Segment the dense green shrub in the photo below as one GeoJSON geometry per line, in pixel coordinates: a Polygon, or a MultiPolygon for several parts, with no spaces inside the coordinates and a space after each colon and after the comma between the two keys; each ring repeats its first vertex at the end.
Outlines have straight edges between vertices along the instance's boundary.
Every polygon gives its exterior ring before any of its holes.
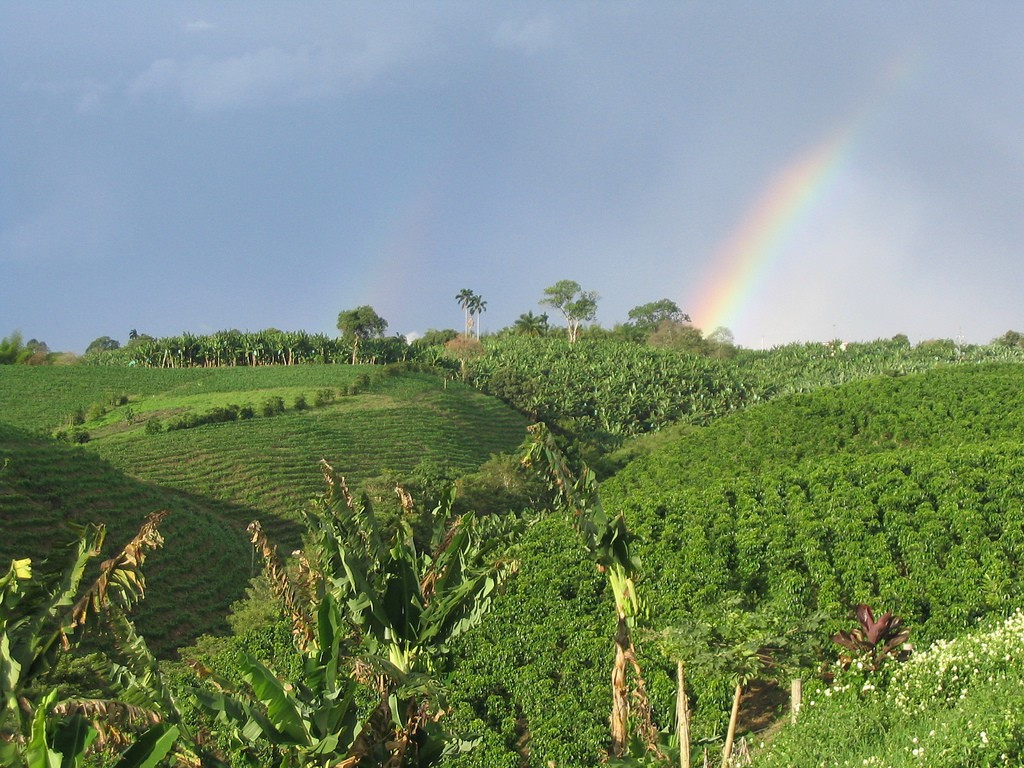
{"type": "Polygon", "coordinates": [[[199,426],[236,421],[240,419],[252,418],[254,414],[250,406],[243,407],[233,404],[221,407],[216,407],[202,413],[189,413],[167,421],[165,429],[169,431],[194,428],[199,426]]]}
{"type": "Polygon", "coordinates": [[[370,385],[370,376],[365,373],[359,373],[352,382],[348,384],[346,391],[349,396],[352,396],[360,394],[366,391],[370,385]]]}
{"type": "Polygon", "coordinates": [[[269,417],[284,412],[285,408],[283,398],[276,396],[265,399],[261,406],[261,411],[263,415],[269,417]]]}
{"type": "Polygon", "coordinates": [[[528,765],[545,767],[550,759],[560,766],[597,766],[608,745],[607,714],[612,703],[608,672],[614,652],[613,637],[615,623],[611,597],[605,593],[605,580],[585,556],[577,534],[567,520],[554,514],[533,524],[513,554],[519,562],[519,570],[477,630],[456,643],[449,688],[457,729],[486,734],[478,747],[451,763],[460,768],[528,765]]]}
{"type": "Polygon", "coordinates": [[[316,391],[314,399],[314,404],[317,408],[334,402],[335,398],[335,390],[331,388],[323,388],[316,391]]]}

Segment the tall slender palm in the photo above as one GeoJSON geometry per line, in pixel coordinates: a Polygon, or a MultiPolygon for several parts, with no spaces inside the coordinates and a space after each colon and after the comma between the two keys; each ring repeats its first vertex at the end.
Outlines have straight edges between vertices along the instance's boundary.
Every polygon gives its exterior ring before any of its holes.
{"type": "Polygon", "coordinates": [[[475,294],[472,298],[469,309],[472,317],[475,317],[476,336],[478,340],[480,336],[480,315],[486,310],[487,302],[479,294],[475,294]]]}
{"type": "Polygon", "coordinates": [[[474,301],[479,298],[471,289],[464,288],[457,294],[455,298],[465,313],[465,335],[470,337],[472,326],[472,313],[471,309],[474,301]]]}

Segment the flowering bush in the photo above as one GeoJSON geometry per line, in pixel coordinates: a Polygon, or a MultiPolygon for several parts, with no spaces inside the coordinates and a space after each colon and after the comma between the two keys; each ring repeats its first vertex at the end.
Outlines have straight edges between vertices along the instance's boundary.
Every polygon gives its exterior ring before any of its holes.
{"type": "Polygon", "coordinates": [[[1020,610],[994,628],[976,630],[953,640],[939,642],[902,664],[886,666],[880,673],[855,665],[846,671],[838,666],[832,686],[809,686],[809,696],[798,723],[784,730],[762,750],[753,763],[757,766],[936,766],[978,766],[1021,765],[1024,757],[1024,617],[1020,610]]]}

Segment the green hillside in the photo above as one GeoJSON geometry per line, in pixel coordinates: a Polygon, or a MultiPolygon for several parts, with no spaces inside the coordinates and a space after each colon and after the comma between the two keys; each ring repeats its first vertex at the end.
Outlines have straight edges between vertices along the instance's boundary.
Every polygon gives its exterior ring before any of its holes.
{"type": "MultiPolygon", "coordinates": [[[[317,462],[325,458],[355,486],[366,481],[394,506],[393,483],[427,465],[472,472],[494,453],[515,451],[524,437],[527,419],[494,397],[554,420],[570,450],[600,458],[602,448],[626,446],[606,467],[640,456],[600,486],[606,509],[624,511],[641,564],[639,590],[647,611],[635,636],[658,726],[670,725],[675,701],[675,656],[661,634],[702,617],[723,632],[769,619],[798,629],[822,612],[812,648],[820,663],[802,668],[809,681],[835,653],[828,634],[849,627],[856,602],[894,610],[910,624],[917,647],[958,636],[1024,605],[1024,453],[1024,366],[989,348],[913,348],[891,341],[837,348],[804,345],[714,362],[621,344],[582,344],[571,352],[561,342],[499,342],[465,368],[472,387],[412,367],[300,366],[207,369],[15,368],[0,370],[0,488],[0,558],[43,555],[71,536],[64,523],[98,519],[110,525],[110,550],[129,537],[147,512],[168,508],[167,544],[147,565],[151,585],[139,625],[162,654],[170,654],[203,632],[225,632],[227,612],[255,569],[243,527],[257,517],[286,552],[300,544],[299,510],[324,489],[317,462]]],[[[445,762],[459,767],[594,766],[607,754],[614,608],[606,581],[587,558],[569,519],[542,511],[510,554],[518,568],[478,627],[456,640],[443,675],[454,729],[479,736],[479,747],[445,762]]],[[[732,684],[717,645],[688,660],[695,741],[717,751],[728,715],[732,684]]],[[[741,730],[767,721],[770,705],[757,718],[743,715],[741,730]]],[[[792,673],[766,670],[765,679],[792,673]]]]}
{"type": "Polygon", "coordinates": [[[607,485],[607,492],[622,499],[639,482],[665,489],[706,484],[709,480],[755,473],[766,467],[790,466],[802,461],[839,454],[862,454],[913,448],[963,445],[1024,435],[1024,365],[1004,363],[948,367],[907,376],[867,378],[838,387],[825,387],[739,412],[704,429],[689,429],[668,440],[662,438],[654,456],[639,459],[607,485]]]}
{"type": "MultiPolygon", "coordinates": [[[[907,377],[868,380],[750,407],[691,433],[630,466],[601,486],[606,509],[624,509],[642,565],[639,590],[649,609],[647,625],[655,632],[705,616],[721,625],[738,604],[743,612],[779,616],[798,626],[816,609],[829,618],[819,635],[824,656],[836,658],[827,634],[850,625],[854,605],[861,601],[898,612],[914,629],[914,641],[922,645],[966,631],[980,617],[999,616],[1024,603],[1024,460],[1019,449],[1024,427],[1018,415],[1024,390],[1024,367],[998,366],[945,368],[907,377]]],[[[522,546],[521,576],[465,645],[454,676],[463,723],[487,731],[486,747],[460,759],[459,766],[498,766],[525,759],[534,766],[554,757],[558,765],[594,765],[606,747],[612,622],[612,603],[601,582],[567,570],[563,562],[586,562],[576,536],[564,521],[552,519],[532,528],[522,546]],[[528,627],[518,625],[523,615],[532,617],[528,627]]],[[[726,674],[694,667],[690,674],[696,738],[712,745],[723,736],[732,687],[726,674]]],[[[665,655],[653,634],[639,641],[658,724],[670,725],[674,703],[674,660],[665,655]]]]}
{"type": "Polygon", "coordinates": [[[1020,610],[994,626],[984,625],[952,640],[940,642],[910,658],[907,662],[869,675],[854,669],[841,673],[829,687],[814,684],[807,692],[809,698],[796,727],[785,728],[754,754],[754,766],[785,768],[809,766],[928,766],[932,768],[962,768],[969,766],[1022,765],[1024,758],[1024,614],[1020,610]]]}
{"type": "Polygon", "coordinates": [[[239,597],[252,572],[251,554],[243,530],[256,511],[138,480],[89,451],[32,435],[0,422],[0,460],[8,463],[0,478],[0,561],[7,562],[16,557],[60,557],[59,545],[75,537],[69,525],[102,522],[108,527],[107,552],[114,552],[132,537],[146,515],[163,508],[171,512],[162,529],[167,545],[153,554],[147,568],[149,597],[138,609],[139,626],[155,649],[165,654],[202,632],[224,631],[227,606],[239,597]]]}
{"type": "Polygon", "coordinates": [[[5,366],[0,379],[0,461],[10,461],[0,480],[0,559],[40,555],[72,534],[61,526],[64,521],[108,523],[111,547],[130,538],[145,513],[166,507],[174,512],[165,525],[168,543],[153,559],[153,590],[142,608],[141,629],[151,630],[154,645],[166,652],[205,632],[223,627],[228,605],[240,596],[252,570],[252,559],[243,528],[256,518],[285,552],[300,544],[299,510],[324,488],[318,463],[325,458],[354,485],[387,472],[405,476],[425,460],[447,465],[457,472],[470,472],[495,453],[514,450],[523,439],[526,421],[506,406],[470,388],[429,374],[346,366],[322,366],[203,369],[36,368],[5,366]],[[165,423],[181,414],[201,414],[230,403],[254,406],[254,418],[154,433],[147,430],[147,420],[155,415],[165,423]],[[71,446],[42,436],[77,408],[88,412],[94,403],[107,411],[79,426],[92,437],[85,445],[71,446]],[[263,417],[258,406],[270,397],[280,397],[286,410],[263,417]],[[331,400],[315,406],[317,392],[329,387],[331,400]],[[296,411],[293,402],[301,395],[309,407],[296,411]],[[359,394],[346,394],[358,382],[359,394]]]}

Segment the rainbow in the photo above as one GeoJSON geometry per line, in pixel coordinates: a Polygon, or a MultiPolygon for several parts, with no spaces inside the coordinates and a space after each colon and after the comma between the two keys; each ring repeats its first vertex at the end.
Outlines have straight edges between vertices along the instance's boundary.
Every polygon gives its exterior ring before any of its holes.
{"type": "MultiPolygon", "coordinates": [[[[825,196],[851,156],[857,140],[884,98],[876,98],[869,107],[863,108],[852,118],[775,174],[735,228],[714,252],[708,276],[698,293],[698,300],[691,304],[693,321],[707,333],[720,326],[728,327],[739,318],[793,233],[825,196]]],[[[887,68],[883,75],[882,96],[891,93],[894,87],[906,82],[913,69],[905,59],[887,68]]]]}

